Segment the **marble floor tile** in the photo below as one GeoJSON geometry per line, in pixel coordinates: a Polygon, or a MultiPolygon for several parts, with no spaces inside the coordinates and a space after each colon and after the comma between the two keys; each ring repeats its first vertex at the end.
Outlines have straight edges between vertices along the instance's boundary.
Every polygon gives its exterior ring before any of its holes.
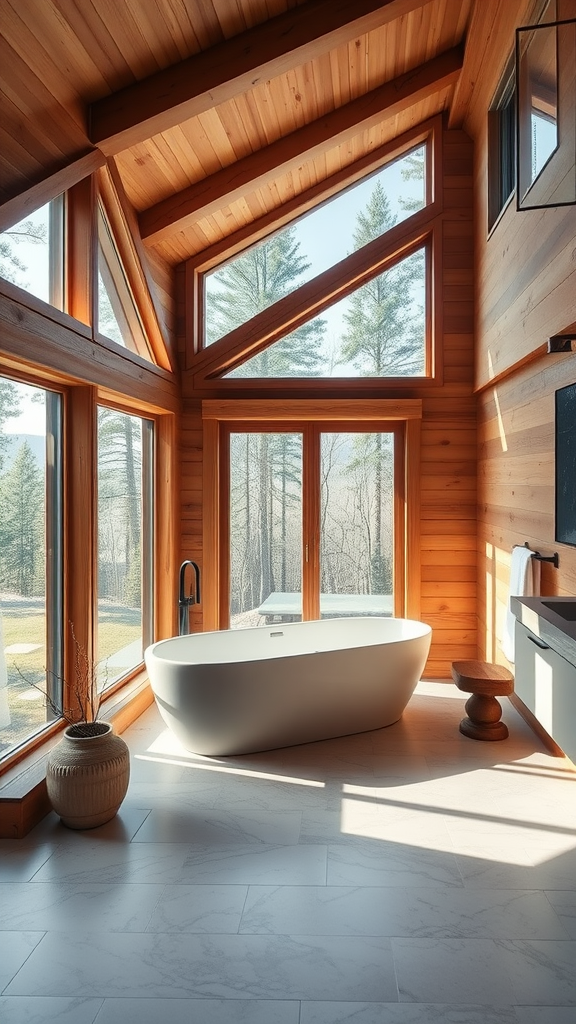
{"type": "Polygon", "coordinates": [[[517,1004],[554,1006],[576,1006],[576,940],[560,941],[537,941],[497,940],[497,947],[503,963],[511,979],[517,1004]]]}
{"type": "Polygon", "coordinates": [[[574,1006],[548,1006],[516,1006],[515,1010],[519,1024],[574,1024],[574,1006]]]}
{"type": "Polygon", "coordinates": [[[554,890],[546,891],[546,895],[548,900],[561,921],[568,935],[572,939],[576,939],[576,888],[568,890],[554,890]]]}
{"type": "Polygon", "coordinates": [[[237,934],[248,890],[246,885],[180,885],[165,886],[163,890],[146,928],[150,932],[228,933],[237,934]]]}
{"type": "Polygon", "coordinates": [[[0,996],[0,1020],[5,1024],[94,1024],[103,1003],[102,999],[67,998],[35,996],[18,996],[6,997],[0,996]]]}
{"type": "Polygon", "coordinates": [[[144,931],[157,905],[165,887],[161,884],[140,884],[128,883],[112,884],[96,883],[34,882],[27,884],[0,884],[0,929],[32,929],[71,931],[144,931]]]}
{"type": "Polygon", "coordinates": [[[187,843],[197,845],[247,844],[254,843],[293,845],[298,843],[302,816],[300,811],[275,812],[271,811],[243,812],[209,810],[200,812],[191,808],[188,812],[157,808],[151,811],[134,837],[134,843],[187,843]]]}
{"type": "Polygon", "coordinates": [[[299,1000],[241,1000],[225,999],[166,999],[113,998],[105,999],[96,1024],[158,1024],[161,1020],[168,1024],[299,1024],[299,1000]]]}
{"type": "Polygon", "coordinates": [[[150,810],[156,808],[164,809],[171,808],[176,812],[191,809],[199,810],[206,809],[213,809],[217,800],[221,797],[222,789],[219,781],[204,777],[199,781],[195,780],[193,784],[184,782],[161,783],[155,775],[153,780],[131,781],[122,809],[129,807],[137,810],[144,809],[150,810]]]}
{"type": "Polygon", "coordinates": [[[247,845],[189,848],[185,861],[175,882],[202,884],[222,883],[227,884],[243,884],[322,885],[326,883],[326,846],[273,846],[251,844],[247,845]]]}
{"type": "Polygon", "coordinates": [[[493,939],[447,938],[443,939],[419,938],[393,938],[392,944],[400,1001],[422,1003],[479,1004],[510,1006],[514,1003],[512,982],[502,962],[501,949],[493,939]]]}
{"type": "Polygon", "coordinates": [[[355,888],[324,886],[318,887],[250,886],[240,925],[240,932],[260,934],[335,935],[373,935],[383,936],[396,934],[399,926],[398,895],[396,891],[387,889],[355,888]]]}
{"type": "Polygon", "coordinates": [[[99,827],[83,831],[70,829],[63,825],[58,815],[52,812],[29,834],[30,841],[45,842],[52,846],[77,845],[81,842],[92,843],[116,842],[129,843],[143,824],[149,812],[149,809],[137,809],[124,802],[117,814],[109,821],[99,827]]]}
{"type": "Polygon", "coordinates": [[[451,853],[415,849],[407,844],[399,844],[366,840],[361,846],[329,845],[328,852],[327,885],[364,886],[427,887],[437,884],[462,887],[462,881],[455,858],[451,853]]]}
{"type": "Polygon", "coordinates": [[[386,1003],[306,1002],[302,1002],[300,1024],[519,1024],[514,1008],[440,1004],[386,1003]]]}
{"type": "Polygon", "coordinates": [[[250,886],[240,925],[240,932],[290,934],[357,934],[407,937],[565,939],[569,937],[560,919],[548,904],[544,894],[536,892],[470,891],[447,886],[438,888],[380,888],[370,887],[348,888],[338,886],[314,887],[278,887],[250,886]]]}
{"type": "Polygon", "coordinates": [[[327,999],[394,1001],[398,997],[389,939],[369,937],[304,937],[237,935],[142,934],[74,935],[54,932],[29,957],[5,991],[4,995],[72,995],[81,990],[86,997],[161,998],[186,998],[327,999]]]}
{"type": "Polygon", "coordinates": [[[25,882],[32,878],[52,854],[52,847],[48,844],[37,844],[32,838],[28,837],[22,840],[0,839],[0,882],[25,882]]]}
{"type": "Polygon", "coordinates": [[[65,829],[52,813],[22,841],[0,840],[0,1019],[3,1024],[153,1024],[437,1024],[574,1024],[576,975],[575,814],[576,772],[566,759],[550,756],[509,703],[502,701],[511,736],[504,744],[478,744],[457,732],[465,699],[452,684],[421,683],[400,722],[383,730],[240,757],[208,758],[191,753],[171,738],[153,706],[123,735],[131,748],[132,774],[128,793],[117,817],[99,829],[81,832],[65,829]]]}
{"type": "MultiPolygon", "coordinates": [[[[528,865],[503,863],[493,859],[493,854],[488,854],[484,857],[456,854],[456,858],[465,886],[471,888],[489,888],[557,890],[571,889],[574,885],[575,869],[573,858],[559,857],[537,864],[528,865]]],[[[532,860],[533,853],[529,856],[532,860]]]]}
{"type": "Polygon", "coordinates": [[[44,936],[44,931],[23,931],[16,930],[0,932],[0,993],[17,973],[44,936]]]}
{"type": "Polygon", "coordinates": [[[95,877],[106,883],[167,883],[175,880],[180,875],[184,861],[189,851],[189,846],[185,844],[106,843],[102,844],[87,842],[85,834],[76,844],[53,848],[53,854],[34,875],[34,881],[58,881],[70,884],[93,882],[95,877]]]}

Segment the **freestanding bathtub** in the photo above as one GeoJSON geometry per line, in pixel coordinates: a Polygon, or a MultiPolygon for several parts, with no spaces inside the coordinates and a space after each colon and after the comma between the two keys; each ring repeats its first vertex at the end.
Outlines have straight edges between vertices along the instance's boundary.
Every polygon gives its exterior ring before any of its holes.
{"type": "Polygon", "coordinates": [[[398,721],[421,675],[430,647],[431,627],[414,620],[377,617],[355,617],[192,634],[160,641],[146,649],[145,659],[154,696],[164,721],[187,749],[200,754],[218,756],[249,753],[381,728],[398,721]]]}

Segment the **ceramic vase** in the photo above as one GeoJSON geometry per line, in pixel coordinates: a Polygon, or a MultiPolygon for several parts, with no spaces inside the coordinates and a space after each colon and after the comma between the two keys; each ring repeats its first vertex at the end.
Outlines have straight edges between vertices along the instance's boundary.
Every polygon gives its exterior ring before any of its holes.
{"type": "Polygon", "coordinates": [[[130,769],[129,750],[124,740],[112,732],[112,725],[102,722],[72,724],[65,729],[63,738],[52,750],[48,758],[46,779],[48,795],[54,809],[66,826],[73,829],[91,829],[103,824],[115,816],[125,796],[128,786],[130,769]]]}

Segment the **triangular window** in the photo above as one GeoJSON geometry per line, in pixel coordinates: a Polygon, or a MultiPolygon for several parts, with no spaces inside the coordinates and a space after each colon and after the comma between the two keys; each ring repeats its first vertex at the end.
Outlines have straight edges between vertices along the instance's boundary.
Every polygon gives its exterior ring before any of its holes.
{"type": "Polygon", "coordinates": [[[98,205],[98,315],[97,330],[99,334],[138,354],[149,361],[154,362],[143,325],[116,246],[108,220],[101,205],[98,205]]]}
{"type": "Polygon", "coordinates": [[[407,256],[292,332],[226,374],[225,379],[258,378],[351,378],[420,377],[430,374],[427,340],[427,249],[423,246],[407,256]]]}
{"type": "Polygon", "coordinates": [[[331,268],[371,241],[386,234],[392,228],[429,204],[432,190],[426,186],[428,147],[425,143],[417,146],[276,233],[230,260],[223,266],[204,276],[204,346],[211,345],[320,274],[331,268]]]}

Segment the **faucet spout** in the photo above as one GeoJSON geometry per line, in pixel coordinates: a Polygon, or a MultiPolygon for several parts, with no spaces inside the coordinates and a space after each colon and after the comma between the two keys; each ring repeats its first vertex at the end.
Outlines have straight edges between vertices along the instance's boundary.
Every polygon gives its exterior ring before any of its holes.
{"type": "Polygon", "coordinates": [[[180,565],[179,580],[179,594],[178,598],[179,618],[179,636],[187,635],[191,632],[190,627],[190,606],[200,603],[200,571],[198,566],[193,560],[186,560],[180,565]],[[194,593],[191,592],[186,596],[185,585],[186,571],[188,566],[192,567],[194,572],[195,582],[194,593]]]}

